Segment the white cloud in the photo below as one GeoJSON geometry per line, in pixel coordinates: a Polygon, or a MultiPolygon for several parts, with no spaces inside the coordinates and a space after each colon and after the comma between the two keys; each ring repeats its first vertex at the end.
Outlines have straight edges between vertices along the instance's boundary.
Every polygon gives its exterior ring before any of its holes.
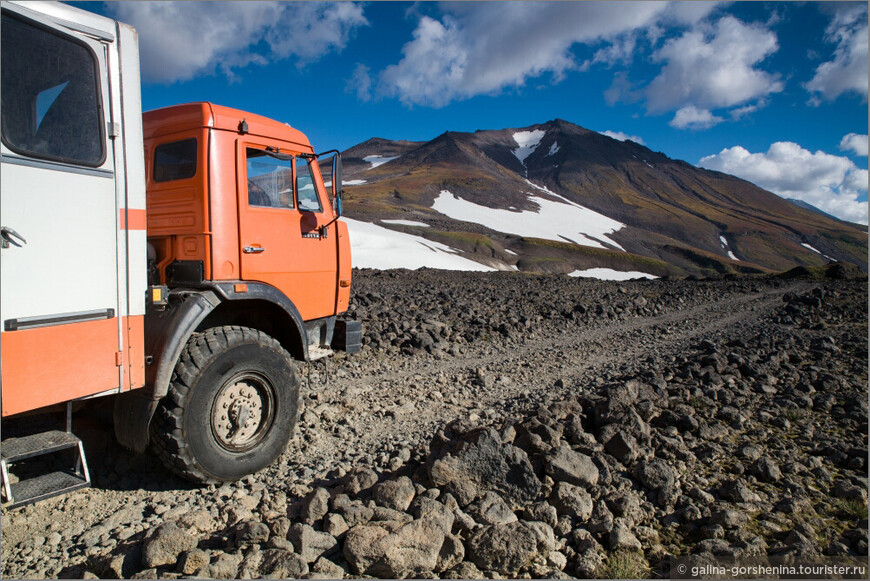
{"type": "Polygon", "coordinates": [[[146,82],[170,83],[220,71],[232,78],[235,70],[251,64],[265,64],[270,61],[294,57],[300,65],[317,61],[326,53],[343,50],[353,29],[368,24],[360,5],[342,2],[334,3],[309,2],[301,3],[269,2],[109,2],[107,7],[114,17],[134,25],[139,32],[142,74],[146,82]],[[195,32],[191,23],[196,23],[195,32]]]}
{"type": "Polygon", "coordinates": [[[772,144],[766,153],[752,153],[740,146],[724,149],[718,154],[701,158],[699,166],[736,175],[783,197],[803,200],[841,219],[866,224],[868,219],[868,202],[858,200],[867,196],[868,182],[868,171],[859,168],[848,158],[825,153],[821,151],[811,152],[792,142],[777,142],[772,144]]]}
{"type": "Polygon", "coordinates": [[[693,105],[688,105],[679,109],[676,113],[674,117],[668,124],[679,129],[704,129],[709,128],[723,121],[723,118],[713,115],[710,110],[703,109],[699,109],[693,105]]]}
{"type": "Polygon", "coordinates": [[[868,44],[867,5],[863,3],[843,3],[837,11],[826,31],[826,40],[836,44],[832,60],[824,62],[817,67],[814,76],[805,86],[814,96],[810,102],[817,105],[820,96],[827,100],[833,100],[845,93],[856,93],[866,98],[868,94],[868,44]]]}
{"type": "Polygon", "coordinates": [[[371,100],[372,96],[372,81],[369,67],[364,64],[358,63],[355,68],[351,79],[347,81],[346,92],[351,93],[355,93],[358,99],[363,102],[367,102],[371,100]]]}
{"type": "MultiPolygon", "coordinates": [[[[451,102],[483,94],[493,94],[506,88],[523,86],[527,80],[548,74],[558,81],[567,71],[580,68],[570,50],[575,43],[618,43],[617,47],[599,53],[599,61],[606,62],[624,57],[631,42],[623,35],[652,26],[659,20],[695,18],[697,14],[687,15],[666,3],[652,2],[505,2],[461,3],[442,4],[443,15],[438,19],[422,16],[412,38],[404,47],[402,60],[381,72],[380,94],[399,98],[404,104],[441,107],[451,102]]],[[[711,9],[699,7],[698,12],[711,9]]]]}
{"type": "Polygon", "coordinates": [[[653,54],[654,60],[666,63],[661,72],[646,88],[649,112],[656,113],[693,107],[695,111],[728,108],[764,98],[773,93],[782,91],[784,87],[778,76],[757,68],[764,60],[779,49],[775,33],[757,25],[746,24],[730,16],[725,16],[713,25],[702,24],[667,42],[653,54]]]}
{"type": "Polygon", "coordinates": [[[845,151],[852,151],[856,155],[866,157],[868,156],[868,135],[861,135],[854,133],[849,133],[843,137],[839,145],[839,149],[845,151]]]}
{"type": "Polygon", "coordinates": [[[625,132],[617,131],[606,130],[599,132],[602,134],[617,140],[622,141],[630,140],[642,145],[645,145],[645,143],[641,137],[624,133],[625,132]]]}

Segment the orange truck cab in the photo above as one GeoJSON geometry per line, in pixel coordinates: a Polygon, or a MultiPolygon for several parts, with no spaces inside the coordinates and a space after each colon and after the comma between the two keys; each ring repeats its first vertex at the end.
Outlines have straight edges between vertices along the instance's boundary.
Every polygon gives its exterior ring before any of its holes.
{"type": "Polygon", "coordinates": [[[90,485],[82,442],[72,432],[73,402],[99,397],[114,397],[115,434],[122,444],[140,453],[150,446],[174,472],[197,482],[231,481],[266,467],[285,449],[297,421],[299,396],[297,362],[321,359],[337,349],[353,353],[360,349],[360,324],[338,318],[348,308],[351,286],[351,257],[347,225],[341,221],[341,158],[336,150],[316,154],[305,135],[287,124],[210,103],[192,103],[141,113],[137,32],[130,26],[62,3],[2,1],[2,51],[0,170],[0,406],[3,422],[0,476],[4,498],[14,507],[90,485]],[[10,477],[17,462],[76,448],[76,468],[25,480],[10,477]],[[42,423],[19,420],[66,406],[66,429],[40,431],[42,423]]]}
{"type": "MultiPolygon", "coordinates": [[[[213,447],[214,464],[203,469],[201,459],[162,454],[169,465],[183,475],[204,481],[232,479],[258,468],[264,423],[280,421],[276,416],[283,405],[297,415],[298,381],[293,370],[278,362],[277,371],[259,368],[259,357],[269,358],[275,350],[305,362],[327,356],[333,348],[353,353],[360,349],[360,324],[336,318],[348,308],[352,267],[347,226],[340,218],[341,161],[337,151],[316,154],[305,135],[284,123],[210,103],[191,103],[148,112],[143,115],[146,184],[149,294],[145,320],[146,388],[117,398],[115,431],[121,443],[142,451],[155,433],[174,432],[178,422],[188,420],[192,434],[212,426],[203,448],[213,447]],[[192,385],[176,385],[180,374],[208,375],[205,368],[218,364],[233,366],[229,374],[207,379],[214,392],[191,411],[166,406],[192,385]],[[266,353],[255,353],[242,364],[220,352],[233,343],[233,333],[266,353]],[[216,361],[193,362],[202,349],[194,344],[201,337],[216,361]],[[251,452],[250,469],[236,457],[238,451],[251,452]],[[188,356],[192,359],[189,369],[180,370],[188,356]],[[228,343],[214,350],[209,341],[228,343]],[[235,467],[228,470],[225,463],[232,457],[235,467]],[[280,390],[281,381],[296,388],[280,390]],[[321,169],[323,155],[331,155],[321,169]],[[223,416],[223,408],[237,414],[223,416]]],[[[169,449],[191,447],[191,443],[170,436],[169,449]]]]}

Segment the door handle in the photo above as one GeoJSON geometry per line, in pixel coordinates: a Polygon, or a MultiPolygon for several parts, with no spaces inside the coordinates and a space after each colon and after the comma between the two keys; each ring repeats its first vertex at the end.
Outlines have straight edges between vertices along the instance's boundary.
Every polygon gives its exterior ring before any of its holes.
{"type": "Polygon", "coordinates": [[[253,246],[245,246],[243,249],[243,253],[254,254],[256,254],[261,253],[265,251],[265,247],[253,246]]]}
{"type": "Polygon", "coordinates": [[[2,237],[2,248],[8,248],[10,244],[20,247],[27,243],[26,239],[25,239],[13,229],[8,227],[0,227],[0,237],[2,237]],[[20,239],[20,243],[13,239],[14,238],[20,239]]]}

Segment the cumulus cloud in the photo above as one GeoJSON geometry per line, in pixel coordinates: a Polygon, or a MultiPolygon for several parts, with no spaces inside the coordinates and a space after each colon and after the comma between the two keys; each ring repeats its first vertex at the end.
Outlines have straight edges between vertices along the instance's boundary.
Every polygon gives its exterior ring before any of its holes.
{"type": "Polygon", "coordinates": [[[261,64],[293,57],[300,66],[317,61],[326,53],[342,50],[354,29],[368,24],[360,5],[342,2],[330,3],[314,2],[296,3],[274,2],[110,2],[107,7],[114,17],[134,25],[139,32],[142,74],[146,82],[172,83],[219,71],[233,78],[233,71],[251,64],[261,64]],[[196,34],[191,34],[191,23],[196,23],[196,34]]]}
{"type": "Polygon", "coordinates": [[[826,40],[836,45],[832,59],[821,64],[817,67],[813,78],[804,86],[814,95],[810,103],[818,104],[820,97],[830,101],[845,93],[855,93],[866,98],[868,94],[868,34],[867,3],[839,4],[834,16],[826,31],[826,40]]]}
{"type": "Polygon", "coordinates": [[[372,81],[369,67],[361,63],[358,63],[351,78],[347,83],[346,88],[346,92],[351,93],[355,93],[358,99],[363,102],[367,102],[371,100],[372,96],[372,81]]]}
{"type": "Polygon", "coordinates": [[[702,158],[698,164],[702,167],[736,175],[785,198],[795,198],[811,204],[830,214],[847,221],[866,224],[868,220],[868,202],[858,200],[867,196],[868,182],[868,170],[858,168],[849,158],[828,154],[821,151],[812,152],[793,142],[775,142],[765,153],[752,153],[740,146],[723,149],[720,153],[702,158]]]}
{"type": "Polygon", "coordinates": [[[641,145],[645,145],[645,143],[641,137],[634,135],[630,135],[620,131],[605,130],[600,132],[602,134],[617,140],[622,141],[630,140],[641,145]]]}
{"type": "Polygon", "coordinates": [[[712,112],[706,109],[700,109],[691,104],[678,109],[674,117],[668,124],[679,129],[704,129],[709,128],[723,121],[723,118],[713,115],[712,112]]]}
{"type": "MultiPolygon", "coordinates": [[[[667,42],[653,54],[653,60],[665,63],[661,72],[646,88],[647,107],[652,114],[675,110],[685,110],[683,117],[690,120],[700,111],[732,107],[763,99],[773,93],[781,92],[784,86],[778,76],[757,67],[778,49],[776,34],[762,26],[744,23],[734,17],[725,16],[712,25],[704,23],[667,42]]],[[[711,114],[707,121],[714,120],[711,114]]],[[[694,126],[690,122],[686,127],[694,126]]]]}
{"type": "Polygon", "coordinates": [[[840,150],[847,151],[852,151],[856,155],[866,157],[868,156],[868,135],[861,135],[854,133],[849,133],[843,137],[839,145],[840,150]]]}
{"type": "Polygon", "coordinates": [[[509,2],[459,3],[442,5],[443,15],[439,18],[421,17],[412,39],[403,48],[401,61],[383,70],[380,76],[380,94],[397,98],[407,105],[442,107],[453,101],[465,99],[482,94],[493,94],[507,88],[523,86],[527,80],[548,74],[558,81],[569,71],[581,68],[570,48],[579,42],[594,45],[603,42],[614,45],[597,52],[598,62],[614,62],[624,57],[633,44],[633,37],[625,36],[666,19],[691,20],[709,12],[715,5],[706,4],[691,11],[682,11],[666,3],[650,2],[509,2]]]}

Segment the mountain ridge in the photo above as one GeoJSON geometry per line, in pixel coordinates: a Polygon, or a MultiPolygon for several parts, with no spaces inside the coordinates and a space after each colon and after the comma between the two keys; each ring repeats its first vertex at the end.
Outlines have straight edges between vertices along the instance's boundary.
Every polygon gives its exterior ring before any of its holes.
{"type": "Polygon", "coordinates": [[[354,185],[347,188],[345,207],[348,216],[441,242],[453,232],[478,235],[475,251],[466,245],[452,246],[466,257],[499,268],[539,272],[569,272],[579,269],[625,264],[627,256],[590,253],[583,248],[596,248],[650,260],[668,265],[667,275],[784,271],[797,266],[822,266],[831,258],[855,263],[866,271],[867,244],[866,229],[799,206],[734,176],[693,166],[632,141],[620,141],[561,119],[526,127],[468,132],[447,131],[428,141],[392,141],[376,137],[344,151],[346,179],[354,185]],[[521,239],[573,240],[577,248],[554,251],[521,239]],[[597,228],[608,219],[621,224],[606,236],[608,247],[583,229],[597,228]],[[382,219],[415,219],[431,228],[381,223],[382,219]],[[547,217],[555,225],[552,235],[546,234],[547,217]]]}

